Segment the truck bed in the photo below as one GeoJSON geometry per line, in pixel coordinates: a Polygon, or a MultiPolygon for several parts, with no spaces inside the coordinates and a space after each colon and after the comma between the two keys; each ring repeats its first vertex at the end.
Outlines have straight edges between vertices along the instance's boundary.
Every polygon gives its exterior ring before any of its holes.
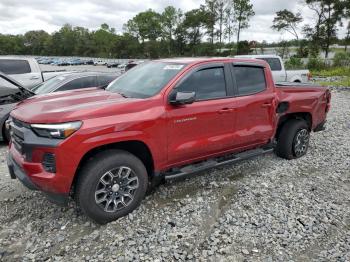
{"type": "Polygon", "coordinates": [[[316,87],[325,88],[321,86],[311,82],[312,83],[306,83],[290,82],[277,82],[279,83],[275,83],[275,85],[277,88],[286,87],[303,88],[307,87],[318,88],[316,87]]]}

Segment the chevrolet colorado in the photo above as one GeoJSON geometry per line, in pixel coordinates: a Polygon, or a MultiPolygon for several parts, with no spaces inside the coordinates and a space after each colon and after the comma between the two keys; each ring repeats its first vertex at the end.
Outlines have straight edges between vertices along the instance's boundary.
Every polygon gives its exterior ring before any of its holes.
{"type": "Polygon", "coordinates": [[[73,197],[85,214],[95,221],[102,224],[116,219],[127,214],[139,206],[148,189],[167,179],[174,179],[207,169],[273,151],[282,158],[291,159],[302,157],[307,152],[310,132],[323,130],[330,104],[331,94],[327,88],[303,85],[275,85],[268,64],[261,60],[225,58],[180,58],[146,62],[132,69],[108,85],[105,90],[79,90],[54,93],[49,95],[30,98],[18,104],[11,114],[10,126],[11,140],[7,162],[12,179],[17,178],[30,189],[43,191],[49,198],[57,203],[66,204],[69,197],[73,197]]]}

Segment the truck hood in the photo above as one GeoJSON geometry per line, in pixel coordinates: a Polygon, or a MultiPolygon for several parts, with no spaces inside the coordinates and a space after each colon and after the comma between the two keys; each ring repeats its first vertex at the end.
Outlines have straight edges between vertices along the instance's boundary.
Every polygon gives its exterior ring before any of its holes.
{"type": "Polygon", "coordinates": [[[116,114],[116,112],[122,112],[126,110],[126,106],[130,109],[129,105],[142,99],[129,98],[125,98],[117,93],[110,92],[103,89],[90,88],[71,91],[59,92],[31,97],[22,102],[17,104],[16,108],[12,111],[11,116],[28,123],[56,123],[80,120],[91,118],[107,116],[111,114],[116,114]]]}
{"type": "Polygon", "coordinates": [[[12,78],[0,72],[0,105],[10,104],[19,102],[25,99],[34,95],[34,93],[27,89],[22,86],[22,85],[12,78]]]}

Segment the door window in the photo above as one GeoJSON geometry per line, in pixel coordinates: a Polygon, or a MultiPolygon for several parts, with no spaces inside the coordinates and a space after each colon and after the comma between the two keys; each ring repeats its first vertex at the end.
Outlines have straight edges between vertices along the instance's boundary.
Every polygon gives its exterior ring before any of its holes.
{"type": "Polygon", "coordinates": [[[215,67],[213,68],[209,68],[203,69],[193,73],[182,83],[181,82],[180,86],[176,89],[181,92],[196,92],[196,100],[205,100],[226,97],[227,93],[226,92],[226,88],[224,72],[224,67],[215,67]]]}
{"type": "Polygon", "coordinates": [[[237,87],[238,91],[238,95],[248,95],[253,94],[264,91],[266,88],[266,86],[264,70],[262,67],[244,66],[234,66],[234,73],[237,87]]]}
{"type": "Polygon", "coordinates": [[[78,89],[82,88],[95,87],[96,85],[96,80],[95,82],[96,77],[94,76],[87,76],[89,77],[84,77],[76,79],[73,80],[67,83],[58,89],[57,91],[61,91],[78,89]]]}
{"type": "Polygon", "coordinates": [[[16,74],[22,74],[31,73],[31,69],[29,64],[28,61],[24,60],[20,60],[4,59],[0,59],[0,71],[6,74],[11,74],[9,75],[16,74]]]}

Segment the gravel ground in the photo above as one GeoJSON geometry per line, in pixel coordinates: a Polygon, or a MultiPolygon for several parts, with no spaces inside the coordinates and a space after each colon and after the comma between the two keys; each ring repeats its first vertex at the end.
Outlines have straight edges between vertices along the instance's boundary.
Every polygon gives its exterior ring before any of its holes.
{"type": "Polygon", "coordinates": [[[10,179],[5,162],[6,146],[1,146],[0,183],[0,261],[29,261],[33,260],[46,261],[117,261],[147,260],[154,261],[191,260],[204,261],[350,261],[350,90],[333,90],[332,109],[329,115],[326,131],[313,134],[308,154],[301,159],[290,161],[281,159],[272,154],[259,157],[240,163],[209,171],[186,181],[169,183],[158,188],[156,192],[146,198],[140,208],[128,216],[104,226],[99,226],[91,222],[72,207],[63,208],[50,204],[40,193],[27,190],[18,181],[10,179]]]}

